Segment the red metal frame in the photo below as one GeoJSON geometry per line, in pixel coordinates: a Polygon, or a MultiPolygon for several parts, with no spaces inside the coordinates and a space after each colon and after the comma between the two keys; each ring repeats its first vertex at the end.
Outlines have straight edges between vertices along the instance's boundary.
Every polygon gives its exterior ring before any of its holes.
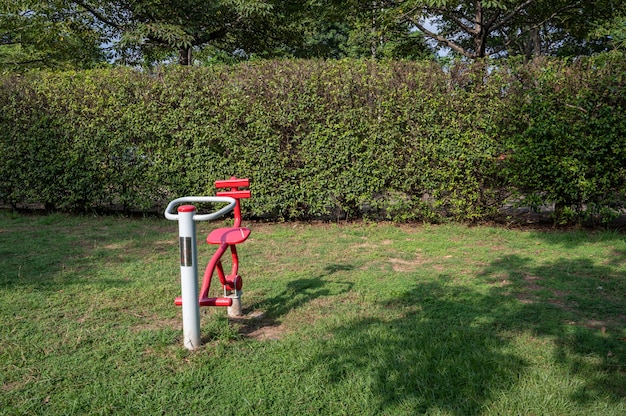
{"type": "MultiPolygon", "coordinates": [[[[214,183],[217,189],[230,188],[226,191],[217,191],[216,196],[226,196],[234,198],[236,202],[234,209],[234,227],[217,228],[207,236],[206,243],[220,245],[212,257],[205,270],[198,301],[200,306],[218,306],[227,307],[232,305],[232,298],[226,297],[233,292],[238,293],[242,287],[242,278],[238,273],[239,263],[236,246],[246,240],[250,234],[250,229],[241,226],[241,215],[240,198],[251,198],[251,190],[240,190],[239,188],[249,187],[249,179],[240,179],[233,177],[227,180],[219,180],[214,183]],[[208,298],[212,278],[215,269],[224,292],[224,297],[208,298]],[[222,266],[221,257],[230,247],[232,266],[230,274],[226,275],[222,266]]],[[[178,306],[182,305],[182,300],[179,296],[174,302],[178,306]]]]}

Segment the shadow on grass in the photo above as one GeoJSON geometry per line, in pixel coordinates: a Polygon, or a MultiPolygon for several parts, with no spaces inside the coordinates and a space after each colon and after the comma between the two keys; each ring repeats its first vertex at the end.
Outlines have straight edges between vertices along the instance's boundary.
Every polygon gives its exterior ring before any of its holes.
{"type": "Polygon", "coordinates": [[[531,368],[532,350],[525,356],[513,342],[521,334],[553,340],[556,347],[550,360],[567,374],[577,375],[585,381],[569,400],[582,404],[601,399],[618,402],[625,397],[626,375],[626,354],[623,330],[626,316],[624,312],[624,277],[607,267],[597,266],[586,260],[562,260],[535,268],[530,260],[513,255],[491,263],[478,278],[488,283],[484,291],[454,284],[454,276],[441,274],[435,282],[419,283],[397,298],[381,300],[379,306],[394,310],[399,318],[388,319],[379,314],[363,319],[351,318],[333,329],[331,339],[324,342],[320,352],[310,358],[308,370],[314,372],[325,371],[328,382],[342,389],[354,388],[371,397],[371,414],[439,412],[457,415],[479,414],[500,397],[514,391],[531,368]]]}
{"type": "Polygon", "coordinates": [[[507,327],[514,330],[529,330],[539,336],[545,336],[555,340],[556,348],[553,361],[567,369],[570,374],[578,374],[587,379],[586,384],[572,398],[580,402],[589,402],[595,397],[610,395],[615,399],[626,398],[626,306],[626,275],[609,265],[615,265],[614,259],[607,259],[606,265],[599,265],[586,258],[572,259],[560,259],[548,264],[535,265],[531,259],[514,255],[510,255],[492,263],[483,274],[495,284],[491,294],[502,298],[515,299],[517,303],[514,313],[501,316],[507,327]]]}
{"type": "Polygon", "coordinates": [[[617,244],[621,244],[626,243],[626,231],[594,229],[574,229],[544,228],[546,229],[531,231],[532,237],[542,241],[547,244],[558,246],[565,248],[574,248],[592,242],[597,242],[602,241],[617,244]]]}
{"type": "MultiPolygon", "coordinates": [[[[506,390],[516,382],[528,365],[524,360],[506,351],[507,338],[498,332],[498,325],[486,318],[496,299],[468,292],[464,289],[436,283],[424,283],[414,287],[396,299],[383,301],[382,307],[399,309],[404,317],[400,319],[371,318],[348,321],[334,330],[332,339],[322,353],[311,358],[311,369],[326,368],[328,382],[350,388],[355,379],[364,384],[355,387],[374,399],[371,403],[371,414],[399,413],[412,414],[436,410],[451,414],[464,415],[479,413],[485,401],[496,392],[506,390]]],[[[442,280],[451,280],[451,276],[441,276],[442,280]]]]}
{"type": "Polygon", "coordinates": [[[290,311],[296,309],[318,298],[337,295],[349,292],[352,287],[352,283],[335,280],[329,281],[324,279],[340,271],[349,271],[354,269],[354,266],[347,264],[331,264],[324,267],[323,272],[319,275],[314,277],[289,281],[283,291],[274,297],[268,298],[259,303],[252,304],[244,310],[248,313],[258,308],[265,310],[265,318],[275,320],[285,315],[290,311]]]}
{"type": "Polygon", "coordinates": [[[133,240],[145,233],[156,235],[161,231],[154,226],[146,227],[141,222],[131,223],[131,229],[125,229],[116,223],[116,218],[104,218],[101,224],[90,218],[76,216],[66,216],[58,214],[44,217],[30,216],[0,216],[0,287],[31,287],[40,290],[58,290],[71,285],[88,283],[96,283],[103,287],[127,286],[130,282],[124,277],[93,278],[95,274],[107,265],[124,265],[141,260],[141,251],[133,246],[133,240]]]}
{"type": "Polygon", "coordinates": [[[264,311],[261,316],[255,319],[245,318],[241,320],[242,325],[239,332],[244,335],[249,335],[262,328],[277,327],[280,323],[280,319],[291,311],[301,307],[319,298],[340,295],[348,292],[352,289],[353,283],[337,280],[325,280],[330,276],[342,271],[351,271],[355,267],[349,264],[331,264],[324,267],[323,272],[319,275],[314,277],[294,280],[288,282],[284,290],[277,295],[249,305],[244,308],[244,315],[249,315],[259,310],[264,311]]]}
{"type": "Polygon", "coordinates": [[[621,266],[626,265],[626,249],[614,249],[612,255],[613,256],[609,259],[609,263],[613,266],[621,266]]]}

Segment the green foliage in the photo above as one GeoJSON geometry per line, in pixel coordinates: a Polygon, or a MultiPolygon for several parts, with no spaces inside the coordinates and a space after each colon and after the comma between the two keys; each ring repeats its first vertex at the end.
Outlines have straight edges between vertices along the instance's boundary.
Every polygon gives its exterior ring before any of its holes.
{"type": "Polygon", "coordinates": [[[598,216],[607,220],[623,205],[626,188],[626,121],[623,116],[626,105],[626,68],[621,54],[608,59],[592,59],[568,65],[560,61],[539,61],[518,73],[519,83],[514,87],[520,90],[513,95],[517,101],[516,109],[508,112],[508,151],[511,156],[507,168],[509,177],[522,193],[537,204],[556,203],[556,220],[561,222],[598,216]]]}
{"type": "Polygon", "coordinates": [[[87,16],[77,12],[66,0],[33,1],[29,0],[11,0],[0,3],[0,71],[21,71],[34,68],[50,68],[63,69],[92,67],[105,60],[105,54],[100,45],[104,41],[93,25],[93,20],[87,16]]]}
{"type": "Polygon", "coordinates": [[[106,35],[109,45],[116,53],[116,59],[127,64],[150,66],[165,62],[177,61],[184,65],[191,65],[197,61],[191,54],[198,54],[200,61],[206,58],[206,53],[217,50],[231,56],[239,54],[247,57],[252,55],[271,56],[287,54],[286,50],[299,38],[301,13],[298,9],[300,2],[291,1],[243,0],[188,0],[182,1],[160,0],[140,0],[129,2],[111,2],[99,0],[81,0],[71,2],[79,9],[99,22],[95,27],[106,35]]]}
{"type": "Polygon", "coordinates": [[[614,48],[622,51],[626,50],[626,16],[622,15],[618,15],[611,20],[602,22],[591,35],[597,39],[609,38],[614,48]]]}
{"type": "Polygon", "coordinates": [[[310,19],[303,26],[307,32],[306,41],[308,48],[299,53],[295,56],[324,58],[328,57],[337,58],[341,57],[385,59],[418,59],[427,57],[431,52],[427,46],[422,33],[418,31],[408,21],[398,20],[395,11],[387,2],[366,2],[350,0],[336,1],[314,2],[310,19]]]}
{"type": "Polygon", "coordinates": [[[623,206],[625,173],[624,68],[619,58],[606,57],[585,63],[542,62],[529,65],[492,68],[485,62],[454,65],[445,70],[431,62],[351,60],[333,61],[276,60],[197,68],[164,68],[151,75],[124,68],[0,77],[0,199],[11,204],[39,202],[68,211],[114,208],[146,210],[183,195],[214,194],[213,180],[234,176],[251,178],[254,197],[243,206],[248,216],[286,219],[371,217],[377,219],[442,221],[448,218],[470,221],[493,217],[513,193],[535,205],[554,203],[576,216],[586,211],[594,215],[623,206]]]}
{"type": "Polygon", "coordinates": [[[475,59],[490,56],[511,56],[520,54],[527,57],[552,55],[569,56],[589,55],[606,50],[608,45],[607,39],[590,39],[590,34],[595,30],[598,23],[611,21],[615,15],[624,11],[624,2],[620,0],[602,0],[590,2],[567,0],[500,0],[486,1],[434,0],[409,0],[400,2],[389,0],[385,1],[401,21],[409,21],[427,36],[439,44],[468,59],[475,59]]]}

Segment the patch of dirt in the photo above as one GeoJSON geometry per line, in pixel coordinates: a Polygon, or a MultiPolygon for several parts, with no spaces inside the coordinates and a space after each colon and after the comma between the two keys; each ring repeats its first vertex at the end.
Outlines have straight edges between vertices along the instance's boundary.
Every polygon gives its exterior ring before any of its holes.
{"type": "Polygon", "coordinates": [[[8,392],[19,389],[23,387],[25,383],[23,382],[10,382],[1,386],[1,391],[8,392]]]}
{"type": "Polygon", "coordinates": [[[260,341],[272,340],[276,340],[280,339],[284,332],[285,332],[281,325],[277,326],[278,327],[268,326],[259,328],[245,335],[248,337],[260,341]]]}
{"type": "Polygon", "coordinates": [[[560,299],[565,297],[569,295],[569,292],[552,289],[551,291],[554,296],[560,299]]]}
{"type": "Polygon", "coordinates": [[[582,320],[574,321],[567,322],[567,324],[585,328],[600,332],[604,336],[614,336],[622,333],[624,320],[619,319],[615,320],[610,319],[608,320],[586,319],[582,320]]]}
{"type": "Polygon", "coordinates": [[[544,290],[549,291],[553,297],[546,302],[552,305],[567,311],[574,311],[574,309],[563,300],[566,297],[571,293],[568,292],[544,287],[537,283],[543,279],[540,277],[528,274],[523,276],[522,280],[526,283],[522,293],[517,294],[516,297],[522,304],[530,304],[535,303],[533,293],[544,290]]]}
{"type": "Polygon", "coordinates": [[[110,250],[119,250],[125,248],[127,245],[128,247],[128,242],[123,242],[125,243],[113,243],[102,246],[103,249],[110,250]]]}
{"type": "Polygon", "coordinates": [[[359,244],[356,244],[351,246],[351,248],[355,249],[372,248],[377,248],[379,247],[375,244],[369,243],[363,243],[359,244]]]}
{"type": "Polygon", "coordinates": [[[600,329],[603,333],[606,332],[606,327],[609,326],[609,322],[605,321],[597,320],[590,319],[583,322],[582,323],[583,326],[590,329],[600,329]]]}
{"type": "Polygon", "coordinates": [[[526,282],[533,282],[537,281],[542,280],[540,277],[528,274],[526,274],[523,276],[523,280],[526,282]]]}
{"type": "Polygon", "coordinates": [[[159,330],[165,328],[182,328],[182,321],[180,317],[163,319],[164,318],[158,318],[155,316],[142,316],[140,317],[145,318],[145,322],[133,326],[129,329],[134,332],[147,331],[152,331],[159,330]]]}
{"type": "Polygon", "coordinates": [[[539,291],[545,289],[540,285],[533,282],[536,282],[542,280],[541,278],[536,276],[530,275],[524,275],[523,280],[527,283],[524,288],[528,291],[533,292],[539,291]]]}
{"type": "Polygon", "coordinates": [[[335,303],[339,302],[343,303],[342,299],[345,295],[340,296],[342,297],[328,296],[323,296],[316,298],[310,300],[308,307],[308,309],[313,310],[314,316],[310,318],[314,319],[316,315],[319,316],[319,311],[328,310],[333,307],[335,303]]]}
{"type": "Polygon", "coordinates": [[[288,331],[282,324],[277,322],[273,319],[267,318],[264,312],[260,311],[254,311],[239,318],[230,318],[230,320],[238,324],[239,324],[239,332],[242,336],[260,341],[264,341],[279,340],[288,331]]]}
{"type": "Polygon", "coordinates": [[[546,302],[551,305],[559,308],[565,311],[576,313],[577,309],[574,307],[567,305],[566,302],[561,299],[557,296],[556,298],[552,298],[546,302]]]}
{"type": "Polygon", "coordinates": [[[413,260],[407,260],[392,258],[390,260],[392,268],[396,272],[411,272],[416,270],[418,266],[424,264],[424,260],[420,258],[413,260]]]}

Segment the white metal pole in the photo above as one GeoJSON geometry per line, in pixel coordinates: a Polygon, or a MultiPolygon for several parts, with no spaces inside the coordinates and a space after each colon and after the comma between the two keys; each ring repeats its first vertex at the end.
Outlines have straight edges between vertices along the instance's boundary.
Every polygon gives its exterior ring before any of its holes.
{"type": "Polygon", "coordinates": [[[180,259],[182,303],[184,346],[191,351],[201,346],[200,329],[200,313],[198,299],[198,282],[197,259],[196,229],[193,217],[197,211],[194,205],[183,205],[178,208],[179,235],[180,243],[180,259]]]}

